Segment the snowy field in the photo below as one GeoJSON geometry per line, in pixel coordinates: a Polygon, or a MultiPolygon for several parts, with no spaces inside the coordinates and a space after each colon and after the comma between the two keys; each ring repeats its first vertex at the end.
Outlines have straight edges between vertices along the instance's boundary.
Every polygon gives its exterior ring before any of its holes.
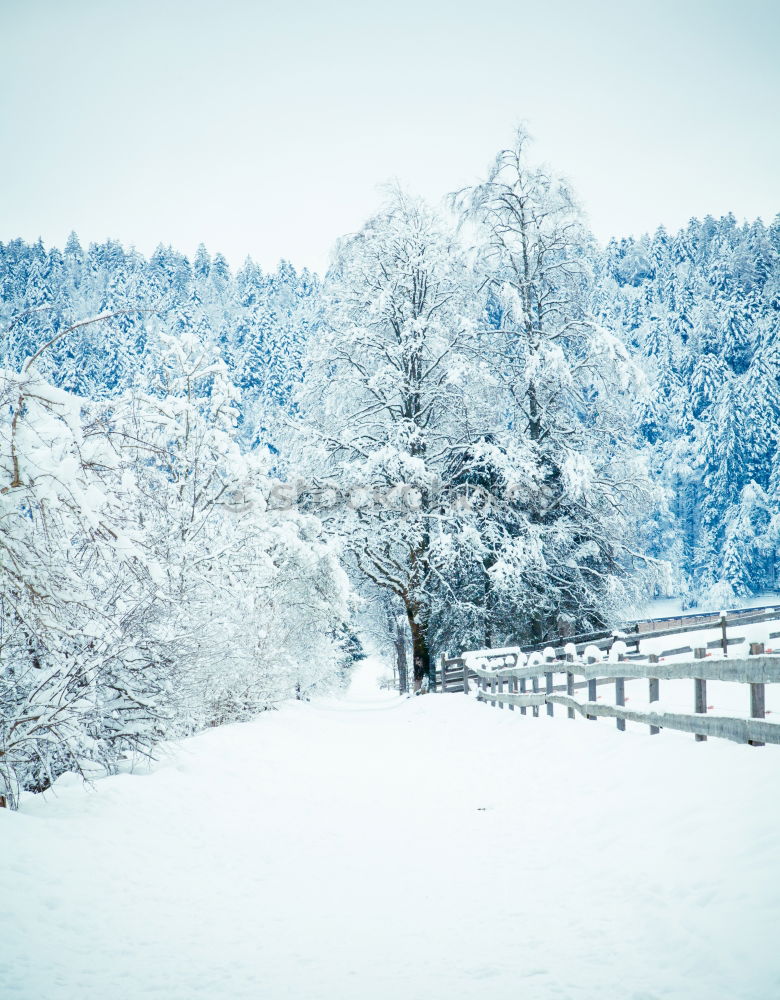
{"type": "Polygon", "coordinates": [[[65,777],[45,796],[25,797],[20,813],[0,812],[0,996],[16,1000],[359,1000],[562,1000],[776,1000],[780,995],[780,812],[778,747],[754,748],[667,732],[651,738],[643,726],[618,735],[612,722],[522,717],[455,694],[406,699],[376,689],[371,663],[358,672],[348,699],[288,705],[249,724],[228,726],[176,744],[150,772],[99,779],[91,789],[65,777]]]}
{"type": "MultiPolygon", "coordinates": [[[[631,611],[627,617],[642,620],[677,616],[682,615],[694,615],[710,613],[717,613],[723,608],[723,604],[704,598],[700,599],[695,608],[683,607],[683,599],[675,597],[668,598],[657,598],[639,605],[631,611]]],[[[768,591],[757,595],[737,598],[734,608],[758,608],[767,606],[780,605],[780,594],[776,591],[768,591]]],[[[725,609],[731,610],[731,605],[725,609]]]]}

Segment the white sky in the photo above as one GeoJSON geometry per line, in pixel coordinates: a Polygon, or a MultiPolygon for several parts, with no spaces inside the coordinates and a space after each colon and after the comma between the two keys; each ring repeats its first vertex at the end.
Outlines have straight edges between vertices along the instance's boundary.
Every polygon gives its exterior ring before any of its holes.
{"type": "Polygon", "coordinates": [[[603,0],[467,0],[296,0],[295,4],[276,0],[0,0],[0,241],[19,236],[61,245],[72,228],[86,242],[113,236],[148,253],[161,241],[191,253],[201,240],[237,264],[248,253],[268,268],[281,257],[322,270],[335,237],[356,228],[378,205],[381,184],[394,178],[432,199],[478,178],[521,118],[530,123],[538,156],[572,179],[599,238],[679,225],[707,213],[771,219],[780,209],[780,73],[778,55],[780,4],[777,0],[603,0]]]}

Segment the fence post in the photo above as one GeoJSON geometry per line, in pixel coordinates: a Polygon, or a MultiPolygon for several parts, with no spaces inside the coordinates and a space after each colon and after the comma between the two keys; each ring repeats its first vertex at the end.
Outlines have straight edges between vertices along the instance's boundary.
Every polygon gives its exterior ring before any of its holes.
{"type": "MultiPolygon", "coordinates": [[[[649,678],[649,703],[658,702],[660,697],[659,688],[659,678],[649,678]]],[[[658,663],[659,659],[658,654],[649,654],[649,663],[658,663]]],[[[654,725],[650,725],[650,735],[655,735],[659,733],[660,727],[654,725]]]]}
{"type": "MultiPolygon", "coordinates": [[[[625,678],[615,678],[615,690],[616,706],[625,706],[625,678]]],[[[616,721],[617,731],[625,731],[626,727],[626,723],[625,719],[618,718],[616,721]]],[[[624,654],[618,654],[618,662],[624,661],[624,654]]]]}
{"type": "MultiPolygon", "coordinates": [[[[526,684],[526,678],[519,679],[520,689],[520,693],[525,694],[527,689],[526,684]]],[[[526,706],[521,706],[520,711],[522,715],[527,715],[527,710],[526,706]]]]}
{"type": "MultiPolygon", "coordinates": [[[[566,690],[568,696],[573,697],[574,695],[574,676],[572,672],[566,672],[566,690]]],[[[576,714],[574,708],[568,708],[567,711],[568,718],[573,720],[576,714]]],[[[574,658],[573,654],[570,653],[565,656],[567,662],[573,662],[574,658]]]]}
{"type": "MultiPolygon", "coordinates": [[[[588,680],[588,700],[591,702],[596,702],[597,698],[597,683],[595,678],[588,680]]],[[[596,721],[597,717],[594,715],[588,715],[587,718],[590,721],[596,721]]]]}
{"type": "MultiPolygon", "coordinates": [[[[765,684],[761,683],[750,683],[750,712],[751,718],[757,718],[761,719],[765,718],[765,684]]],[[[750,643],[749,655],[759,655],[764,653],[764,643],[750,643]]],[[[754,746],[764,746],[763,741],[752,740],[748,740],[748,744],[754,746]]]]}
{"type": "Polygon", "coordinates": [[[721,628],[722,635],[721,640],[722,649],[724,657],[728,657],[728,644],[727,635],[726,616],[726,612],[722,611],[720,614],[721,628]]]}
{"type": "MultiPolygon", "coordinates": [[[[546,672],[546,694],[552,694],[553,690],[553,676],[552,672],[546,672]]],[[[548,702],[547,707],[547,712],[548,716],[554,716],[554,705],[548,702]]]]}
{"type": "Polygon", "coordinates": [[[446,674],[445,657],[445,653],[442,652],[440,656],[441,684],[441,692],[445,693],[447,689],[446,686],[446,674]]]}
{"type": "MultiPolygon", "coordinates": [[[[517,678],[513,677],[508,677],[508,692],[511,694],[516,693],[517,689],[517,678]]],[[[510,711],[514,711],[515,705],[510,702],[508,706],[510,711]]]]}
{"type": "MultiPolygon", "coordinates": [[[[597,702],[597,678],[588,679],[588,702],[597,702]]],[[[591,721],[596,721],[597,717],[594,715],[588,715],[587,719],[591,721]]],[[[589,657],[587,662],[591,664],[596,661],[591,657],[589,657]]]]}
{"type": "MultiPolygon", "coordinates": [[[[503,694],[504,686],[504,678],[500,676],[497,679],[497,692],[499,696],[503,694]]],[[[503,702],[498,702],[498,708],[503,710],[504,706],[503,702]]]]}
{"type": "MultiPolygon", "coordinates": [[[[538,676],[532,679],[532,688],[534,694],[539,693],[539,680],[538,676]]],[[[537,704],[532,707],[532,713],[533,717],[538,717],[539,713],[539,708],[537,704]]]]}
{"type": "MultiPolygon", "coordinates": [[[[694,680],[694,712],[697,714],[706,714],[707,709],[706,700],[706,680],[698,678],[694,680]]],[[[694,656],[697,660],[706,657],[706,649],[698,648],[694,650],[694,656]]],[[[694,735],[696,741],[706,741],[708,736],[698,733],[694,735]]],[[[724,624],[723,632],[725,638],[725,617],[721,617],[724,624]]]]}
{"type": "Polygon", "coordinates": [[[463,668],[463,688],[464,694],[468,694],[470,689],[469,688],[469,678],[468,676],[469,672],[467,664],[464,659],[463,668]]]}

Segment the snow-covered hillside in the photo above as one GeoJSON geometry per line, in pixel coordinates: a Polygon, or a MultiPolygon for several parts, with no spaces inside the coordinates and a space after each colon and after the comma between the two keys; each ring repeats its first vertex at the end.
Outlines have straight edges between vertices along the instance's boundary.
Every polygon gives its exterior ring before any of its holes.
{"type": "Polygon", "coordinates": [[[65,776],[45,795],[24,797],[18,814],[0,810],[0,993],[15,1000],[193,1000],[398,1000],[516,999],[769,1000],[780,995],[780,961],[775,940],[780,914],[780,811],[777,752],[666,733],[652,739],[637,727],[619,736],[611,724],[528,717],[493,710],[459,694],[403,699],[374,687],[375,664],[365,665],[346,700],[291,703],[252,722],[214,729],[173,746],[151,771],[102,779],[89,789],[65,776]]]}

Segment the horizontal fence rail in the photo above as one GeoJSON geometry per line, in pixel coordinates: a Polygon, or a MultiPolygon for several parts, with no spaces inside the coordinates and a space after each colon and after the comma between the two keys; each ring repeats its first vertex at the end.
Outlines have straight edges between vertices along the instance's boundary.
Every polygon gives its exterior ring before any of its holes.
{"type": "MultiPolygon", "coordinates": [[[[724,628],[722,659],[711,659],[705,647],[697,648],[692,659],[660,664],[658,655],[649,654],[644,663],[624,652],[608,663],[591,656],[585,663],[570,652],[564,657],[543,657],[536,651],[529,656],[519,649],[484,650],[465,653],[457,657],[442,657],[440,663],[441,690],[468,692],[474,683],[478,699],[499,708],[518,709],[525,715],[529,709],[535,717],[543,706],[551,716],[556,705],[566,709],[569,720],[580,716],[590,720],[606,717],[615,719],[618,731],[625,731],[627,722],[648,725],[652,736],[664,729],[692,733],[699,742],[713,736],[756,746],[780,743],[780,723],[765,721],[765,684],[780,683],[780,655],[767,654],[762,643],[750,643],[749,656],[728,659],[728,641],[724,628]],[[659,702],[661,681],[691,681],[693,686],[693,713],[625,708],[625,682],[643,680],[648,683],[648,703],[659,702]],[[707,714],[707,681],[728,682],[743,685],[750,717],[707,714]],[[597,687],[614,684],[615,705],[597,702],[597,687]],[[587,689],[587,701],[575,699],[575,691],[587,689]]],[[[689,651],[686,646],[672,652],[678,655],[689,651]]]]}

